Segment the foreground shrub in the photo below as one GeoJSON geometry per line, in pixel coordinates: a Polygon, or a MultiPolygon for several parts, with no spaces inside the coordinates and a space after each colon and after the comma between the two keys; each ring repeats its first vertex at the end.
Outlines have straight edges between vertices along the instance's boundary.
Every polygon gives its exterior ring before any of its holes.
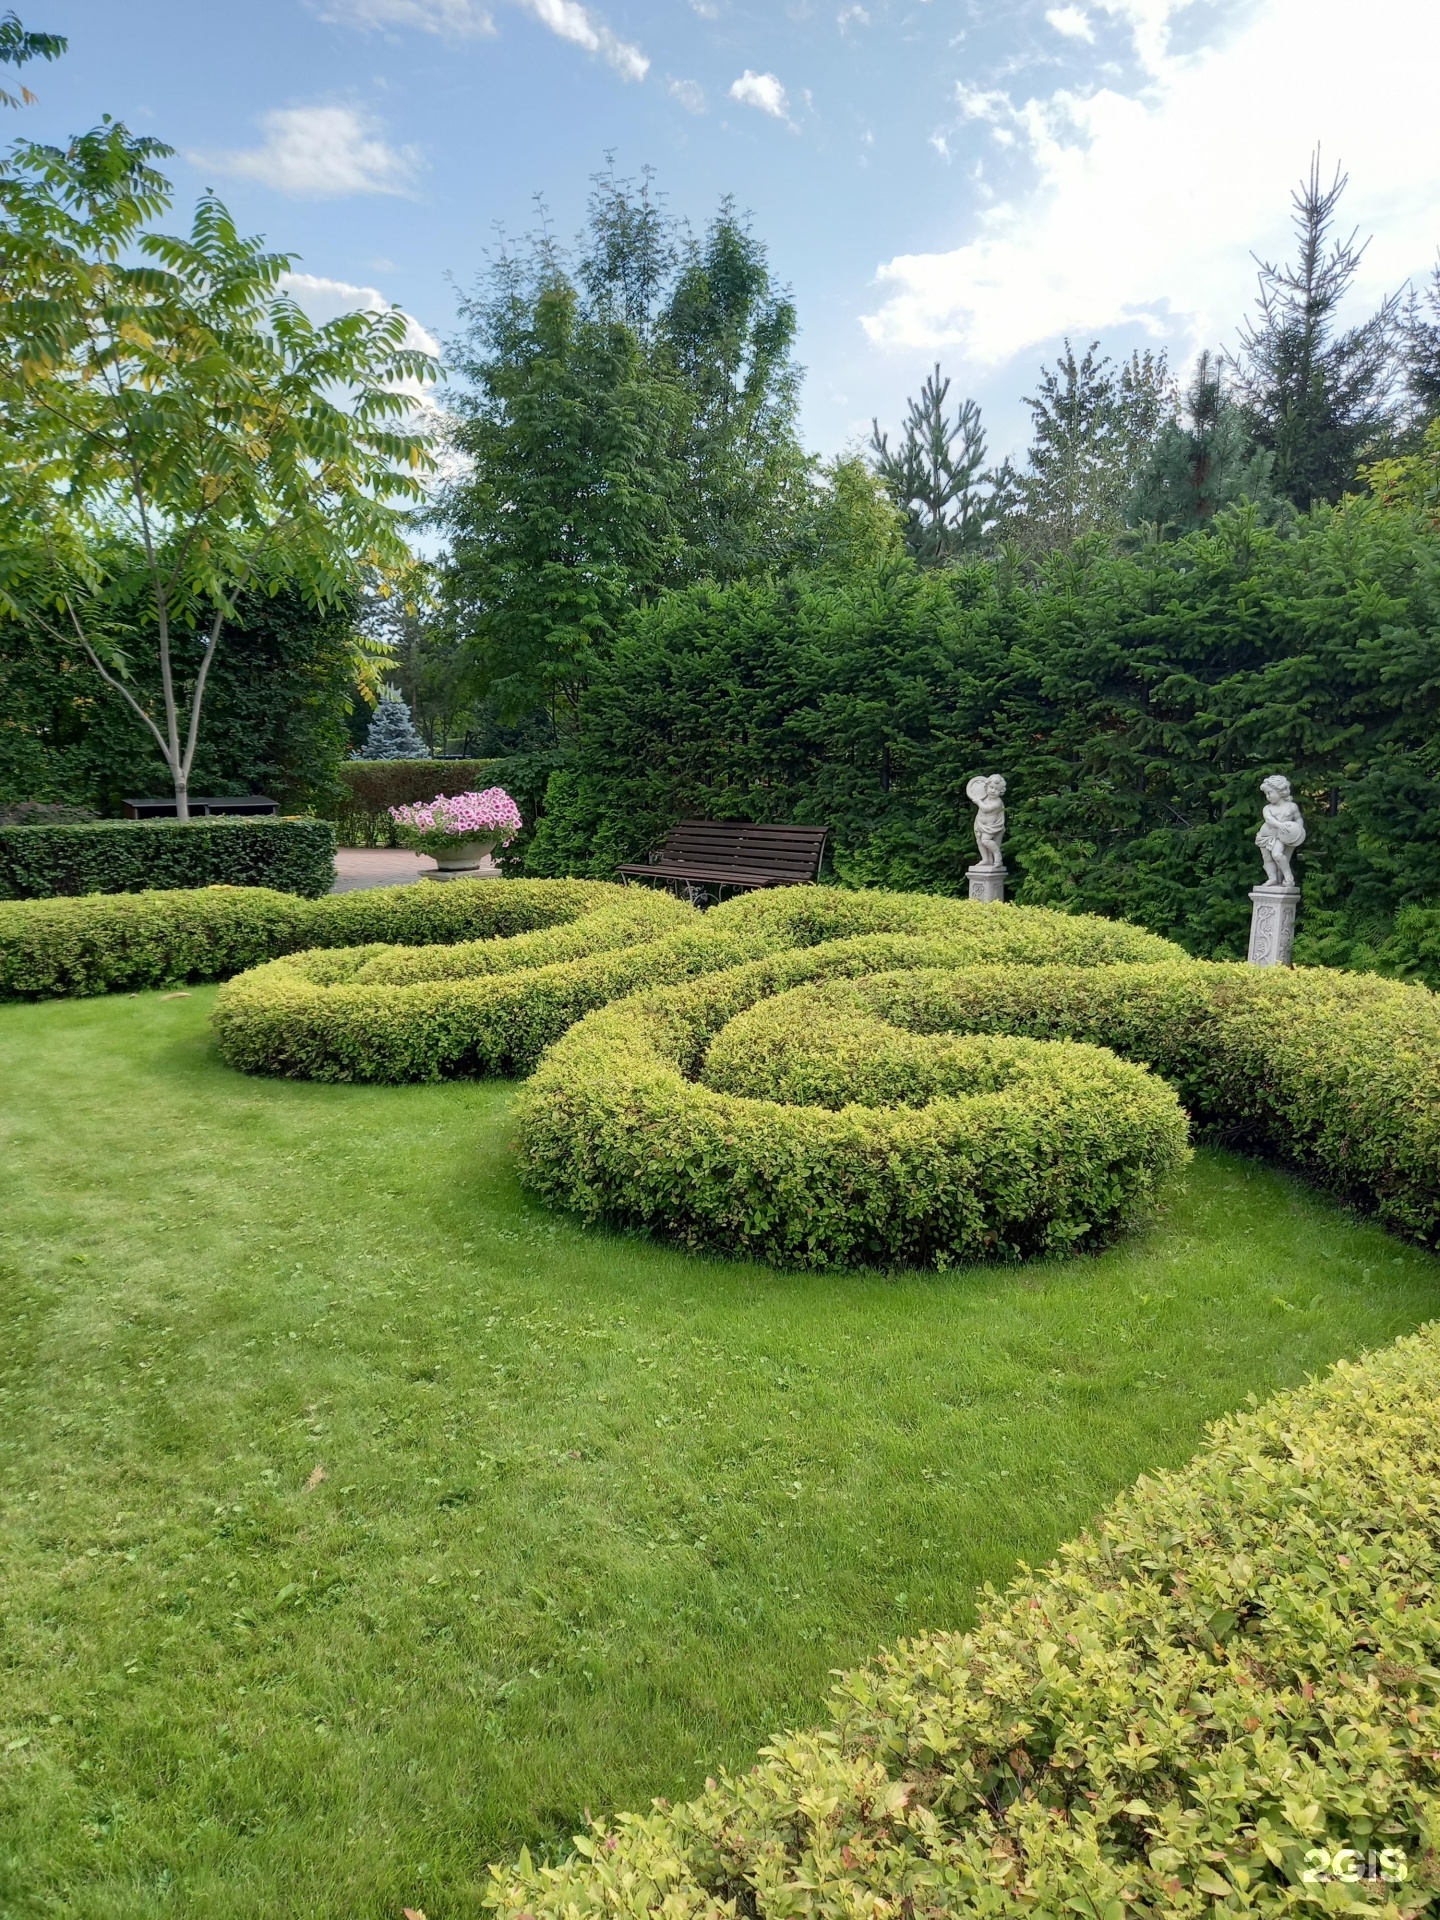
{"type": "Polygon", "coordinates": [[[382,941],[416,945],[478,939],[497,940],[566,922],[624,894],[606,883],[457,881],[381,889],[364,889],[310,901],[264,889],[223,888],[0,903],[0,999],[134,990],[182,981],[224,978],[278,955],[316,947],[347,947],[382,941]]]}
{"type": "Polygon", "coordinates": [[[1418,1914],[1436,1900],[1440,1815],[1440,1329],[1434,1327],[1215,1427],[1208,1448],[1180,1472],[1143,1479],[1044,1572],[985,1595],[975,1630],[907,1641],[836,1685],[827,1729],[779,1739],[748,1774],[714,1779],[694,1802],[593,1824],[562,1864],[492,1869],[491,1907],[511,1920],[617,1920],[663,1913],[670,1920],[847,1920],[949,1915],[1001,1917],[1256,1914],[1418,1914]]]}
{"type": "Polygon", "coordinates": [[[0,899],[14,900],[230,885],[263,887],[310,898],[328,893],[334,882],[335,828],[330,822],[309,818],[219,817],[189,820],[121,821],[0,827],[0,899]]]}
{"type": "Polygon", "coordinates": [[[1187,1158],[1187,1122],[1173,1091],[1157,1077],[1096,1046],[907,1032],[898,992],[925,973],[886,975],[893,988],[882,1015],[866,1007],[860,983],[843,981],[771,995],[785,977],[894,961],[893,942],[856,940],[721,973],[684,988],[638,996],[589,1017],[541,1065],[518,1105],[523,1175],[536,1192],[579,1210],[659,1228],[685,1242],[795,1265],[899,1261],[945,1266],[957,1261],[1074,1250],[1145,1213],[1161,1179],[1187,1158]]]}

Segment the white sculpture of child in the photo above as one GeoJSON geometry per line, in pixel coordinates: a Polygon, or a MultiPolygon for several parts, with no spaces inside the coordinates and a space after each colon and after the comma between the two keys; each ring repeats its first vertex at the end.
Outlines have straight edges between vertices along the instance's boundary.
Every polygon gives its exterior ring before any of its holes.
{"type": "Polygon", "coordinates": [[[1292,853],[1305,841],[1307,834],[1301,811],[1293,799],[1288,779],[1279,775],[1271,775],[1262,782],[1262,792],[1266,799],[1262,824],[1255,837],[1266,869],[1266,886],[1292,888],[1295,884],[1291,862],[1292,853]]]}
{"type": "Polygon", "coordinates": [[[966,796],[977,809],[974,824],[974,832],[980,858],[977,864],[983,868],[998,869],[1002,866],[1001,848],[1006,820],[1003,798],[1007,790],[1004,776],[997,775],[975,776],[967,783],[966,796]]]}

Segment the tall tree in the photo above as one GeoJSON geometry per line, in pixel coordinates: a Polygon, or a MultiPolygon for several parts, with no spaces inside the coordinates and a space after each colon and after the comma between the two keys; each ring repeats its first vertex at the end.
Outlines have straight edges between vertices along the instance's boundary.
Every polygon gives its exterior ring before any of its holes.
{"type": "Polygon", "coordinates": [[[1436,265],[1422,293],[1413,292],[1406,303],[1403,322],[1403,349],[1405,378],[1411,429],[1423,430],[1440,417],[1440,264],[1436,265]]]}
{"type": "Polygon", "coordinates": [[[1123,524],[1126,506],[1161,426],[1175,415],[1174,387],[1164,352],[1135,352],[1117,368],[1094,341],[1078,359],[1068,338],[1054,368],[1044,368],[1036,395],[1025,400],[1032,413],[1032,438],[1026,470],[1017,481],[1021,509],[1017,529],[1025,545],[1043,549],[1066,548],[1087,533],[1115,531],[1123,524]]]}
{"type": "Polygon", "coordinates": [[[794,307],[771,277],[764,249],[727,200],[698,240],[667,213],[647,173],[637,184],[611,171],[596,178],[585,229],[572,253],[558,246],[547,227],[500,254],[462,308],[464,329],[451,358],[466,384],[455,405],[455,443],[466,464],[445,494],[441,516],[453,539],[446,586],[455,624],[470,653],[476,697],[495,700],[506,723],[545,707],[563,733],[591,665],[627,609],[662,587],[703,575],[738,578],[781,563],[815,537],[815,510],[828,489],[800,448],[795,427],[794,307]]]}
{"type": "Polygon", "coordinates": [[[1185,396],[1182,417],[1163,422],[1129,499],[1127,517],[1131,525],[1152,524],[1166,537],[1178,537],[1208,525],[1218,510],[1245,497],[1268,509],[1273,499],[1269,480],[1274,455],[1256,447],[1239,406],[1226,394],[1221,364],[1207,350],[1201,354],[1185,396]]]}
{"type": "Polygon", "coordinates": [[[896,507],[905,515],[907,547],[919,565],[936,566],[978,552],[995,525],[995,492],[985,467],[986,438],[978,405],[969,398],[960,403],[952,418],[946,407],[951,383],[937,364],[916,398],[911,398],[899,441],[893,451],[877,420],[873,420],[870,450],[878,476],[896,507]]]}
{"type": "Polygon", "coordinates": [[[1354,487],[1362,458],[1384,450],[1395,426],[1400,296],[1388,297],[1370,318],[1350,328],[1340,328],[1338,315],[1359,270],[1366,244],[1333,236],[1335,216],[1349,178],[1338,169],[1328,187],[1322,183],[1318,148],[1308,175],[1291,196],[1297,253],[1290,265],[1259,261],[1258,309],[1241,330],[1237,349],[1227,358],[1237,394],[1257,443],[1274,454],[1273,481],[1276,491],[1303,512],[1316,502],[1334,503],[1354,487]]]}
{"type": "Polygon", "coordinates": [[[170,150],[111,121],[59,148],[22,142],[0,164],[0,557],[0,609],[70,652],[76,649],[160,748],[173,782],[178,817],[185,818],[209,669],[242,593],[296,587],[315,608],[348,600],[364,563],[394,566],[409,556],[401,529],[405,505],[418,498],[430,457],[402,384],[431,377],[431,357],[405,345],[406,323],[400,312],[345,314],[317,328],[279,286],[292,260],[241,234],[215,197],[201,198],[187,236],[158,234],[148,224],[169,204],[170,187],[155,164],[170,150]],[[156,648],[159,705],[130,681],[136,633],[156,648]]]}

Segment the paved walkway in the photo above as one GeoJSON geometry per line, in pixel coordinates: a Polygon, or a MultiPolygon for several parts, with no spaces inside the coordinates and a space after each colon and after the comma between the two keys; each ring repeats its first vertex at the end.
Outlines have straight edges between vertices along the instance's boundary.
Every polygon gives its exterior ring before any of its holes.
{"type": "MultiPolygon", "coordinates": [[[[331,892],[338,893],[359,889],[409,884],[438,869],[433,858],[406,850],[341,848],[335,857],[336,879],[331,892]]],[[[492,860],[487,859],[480,865],[478,877],[500,877],[500,871],[492,860]]]]}

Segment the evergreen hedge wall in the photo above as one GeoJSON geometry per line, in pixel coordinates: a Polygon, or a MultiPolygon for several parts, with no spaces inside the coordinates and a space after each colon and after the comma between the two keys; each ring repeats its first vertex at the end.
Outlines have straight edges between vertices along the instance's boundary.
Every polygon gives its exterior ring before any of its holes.
{"type": "Polygon", "coordinates": [[[636,614],[584,696],[578,750],[550,782],[543,815],[523,851],[527,873],[610,876],[619,861],[641,857],[686,815],[806,822],[830,827],[835,875],[845,882],[961,893],[975,851],[964,784],[978,770],[1006,774],[1013,897],[1137,920],[1207,957],[1244,954],[1251,887],[1264,876],[1253,844],[1264,772],[1290,774],[1311,830],[1299,867],[1306,898],[1298,957],[1347,960],[1358,943],[1384,941],[1398,908],[1440,898],[1440,551],[1433,532],[1360,501],[1309,517],[1287,532],[1261,529],[1238,510],[1205,535],[1124,556],[1084,547],[1030,580],[1005,563],[921,575],[904,565],[843,578],[804,576],[677,592],[636,614]]]}
{"type": "Polygon", "coordinates": [[[307,818],[223,817],[175,820],[0,827],[0,900],[27,900],[66,896],[214,887],[260,887],[313,898],[328,893],[334,881],[335,828],[330,822],[307,818]]]}

